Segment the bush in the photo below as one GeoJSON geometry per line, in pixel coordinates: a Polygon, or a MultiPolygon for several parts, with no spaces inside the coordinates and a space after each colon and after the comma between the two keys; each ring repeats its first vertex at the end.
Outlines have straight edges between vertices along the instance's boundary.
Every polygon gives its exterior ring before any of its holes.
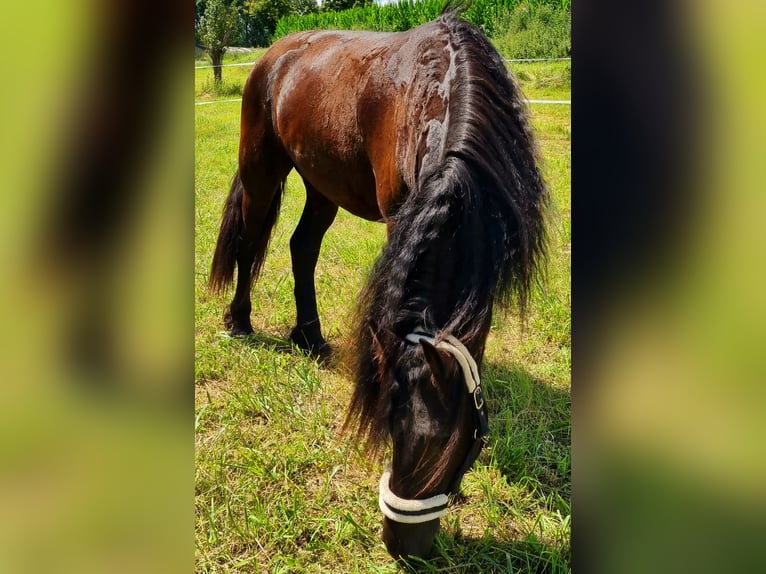
{"type": "Polygon", "coordinates": [[[547,4],[539,4],[534,6],[524,3],[519,5],[497,24],[498,33],[494,36],[494,42],[500,52],[507,58],[546,58],[567,57],[571,56],[571,14],[569,10],[557,9],[547,4]]]}

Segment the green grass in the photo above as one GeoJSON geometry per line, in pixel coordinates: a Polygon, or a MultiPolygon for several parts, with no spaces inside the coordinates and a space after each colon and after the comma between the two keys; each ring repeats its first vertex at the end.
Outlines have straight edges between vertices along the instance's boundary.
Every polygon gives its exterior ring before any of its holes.
{"type": "MultiPolygon", "coordinates": [[[[195,99],[199,101],[228,97],[232,98],[241,96],[244,85],[252,66],[227,66],[222,69],[222,81],[220,85],[215,84],[212,68],[195,69],[195,99]]],[[[253,62],[267,50],[262,48],[239,52],[228,52],[224,54],[223,65],[253,62]]],[[[207,54],[195,59],[195,67],[210,66],[211,62],[207,54]]]]}
{"type": "MultiPolygon", "coordinates": [[[[304,194],[299,177],[290,175],[280,217],[261,277],[253,289],[252,323],[257,334],[248,340],[232,340],[223,334],[221,315],[231,295],[213,296],[205,288],[222,206],[236,163],[239,128],[239,103],[223,103],[196,107],[195,254],[196,283],[195,384],[196,408],[196,567],[199,572],[394,572],[413,569],[430,572],[566,572],[570,570],[570,238],[570,106],[530,105],[531,118],[539,139],[545,175],[555,199],[547,281],[539,286],[531,303],[526,327],[522,329],[515,311],[495,314],[482,371],[490,413],[491,444],[464,479],[465,500],[450,509],[437,539],[436,556],[428,562],[400,566],[391,560],[380,539],[381,514],[377,509],[377,484],[382,464],[366,459],[340,429],[353,382],[343,361],[324,367],[290,350],[284,341],[295,319],[288,242],[302,210],[304,194]]],[[[355,298],[385,238],[384,226],[359,220],[342,210],[325,238],[317,271],[318,304],[326,337],[341,354],[353,329],[351,322],[355,298]]],[[[568,64],[512,64],[528,97],[569,98],[568,64]]],[[[223,79],[232,78],[243,68],[225,68],[223,79]]]]}
{"type": "MultiPolygon", "coordinates": [[[[547,100],[565,100],[570,99],[571,91],[571,61],[551,61],[549,62],[509,62],[507,65],[515,77],[526,97],[530,99],[547,100]]],[[[569,125],[564,127],[568,136],[569,125]]]]}

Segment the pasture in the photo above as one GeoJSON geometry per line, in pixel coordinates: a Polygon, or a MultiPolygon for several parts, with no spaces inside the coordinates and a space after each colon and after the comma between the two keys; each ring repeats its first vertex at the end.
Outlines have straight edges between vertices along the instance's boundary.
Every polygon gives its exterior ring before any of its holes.
{"type": "MultiPolygon", "coordinates": [[[[195,303],[196,570],[202,572],[389,572],[413,570],[440,572],[566,572],[570,570],[571,425],[570,420],[570,106],[530,104],[529,109],[555,208],[551,218],[548,272],[533,294],[524,327],[516,310],[495,313],[481,376],[490,413],[490,443],[463,481],[463,495],[444,518],[431,561],[394,564],[379,537],[382,515],[377,506],[377,485],[383,462],[369,460],[340,429],[353,385],[346,355],[357,295],[386,237],[383,225],[363,221],[341,210],[325,238],[316,274],[318,304],[325,334],[337,357],[325,367],[291,349],[285,339],[294,322],[293,282],[288,243],[306,199],[300,178],[293,172],[288,179],[280,216],[261,276],[253,290],[252,323],[256,334],[246,339],[230,339],[223,330],[222,315],[232,293],[214,297],[205,289],[223,203],[236,167],[240,104],[228,102],[195,107],[195,303]]],[[[569,99],[569,62],[509,64],[529,99],[569,99]]],[[[195,99],[199,101],[239,97],[250,67],[227,67],[223,71],[225,93],[214,92],[211,69],[196,70],[195,99]]],[[[262,51],[227,58],[227,62],[254,60],[262,51]]]]}

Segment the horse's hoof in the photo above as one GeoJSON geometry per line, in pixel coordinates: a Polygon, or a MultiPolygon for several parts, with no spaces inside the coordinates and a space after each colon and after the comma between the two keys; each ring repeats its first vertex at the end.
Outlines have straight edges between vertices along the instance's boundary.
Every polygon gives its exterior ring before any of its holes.
{"type": "Polygon", "coordinates": [[[224,313],[224,317],[223,318],[225,327],[229,330],[230,335],[233,337],[240,337],[250,335],[254,333],[254,331],[249,321],[249,319],[245,321],[235,320],[232,315],[231,310],[227,309],[224,313]]]}
{"type": "Polygon", "coordinates": [[[251,335],[255,332],[250,326],[243,327],[241,326],[233,326],[230,330],[230,335],[233,337],[243,337],[251,335]]]}
{"type": "Polygon", "coordinates": [[[332,348],[328,343],[324,342],[320,347],[311,353],[313,357],[319,360],[319,362],[323,364],[327,364],[330,360],[332,356],[332,348]]]}
{"type": "Polygon", "coordinates": [[[297,327],[294,327],[289,336],[290,341],[296,346],[311,357],[324,361],[328,360],[331,354],[331,350],[330,346],[321,336],[317,337],[308,336],[305,332],[297,327]]]}

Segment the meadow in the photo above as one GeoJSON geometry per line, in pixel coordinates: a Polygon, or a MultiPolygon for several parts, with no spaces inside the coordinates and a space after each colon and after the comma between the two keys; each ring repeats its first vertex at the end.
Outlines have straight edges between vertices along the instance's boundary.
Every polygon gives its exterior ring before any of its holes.
{"type": "MultiPolygon", "coordinates": [[[[305,201],[302,183],[294,172],[289,176],[280,216],[262,273],[252,292],[254,336],[233,340],[223,331],[222,314],[232,294],[212,295],[206,285],[223,202],[236,167],[240,105],[236,101],[195,106],[195,299],[196,568],[198,572],[570,572],[571,423],[570,214],[571,106],[529,104],[529,114],[539,142],[544,173],[554,200],[547,273],[536,288],[523,326],[515,309],[496,312],[487,345],[482,377],[490,414],[490,444],[463,481],[463,496],[445,516],[432,560],[395,563],[387,553],[379,536],[382,518],[377,506],[377,485],[383,462],[370,460],[340,431],[353,384],[346,358],[356,297],[385,239],[385,226],[361,220],[341,210],[324,240],[316,274],[319,311],[325,334],[338,358],[324,366],[292,349],[285,339],[294,321],[293,283],[288,243],[305,201]]],[[[570,99],[570,62],[508,64],[529,99],[570,99]]],[[[223,68],[224,87],[215,87],[210,69],[196,70],[195,101],[238,98],[250,66],[223,68]]],[[[226,56],[226,64],[256,60],[263,50],[226,56]]]]}

